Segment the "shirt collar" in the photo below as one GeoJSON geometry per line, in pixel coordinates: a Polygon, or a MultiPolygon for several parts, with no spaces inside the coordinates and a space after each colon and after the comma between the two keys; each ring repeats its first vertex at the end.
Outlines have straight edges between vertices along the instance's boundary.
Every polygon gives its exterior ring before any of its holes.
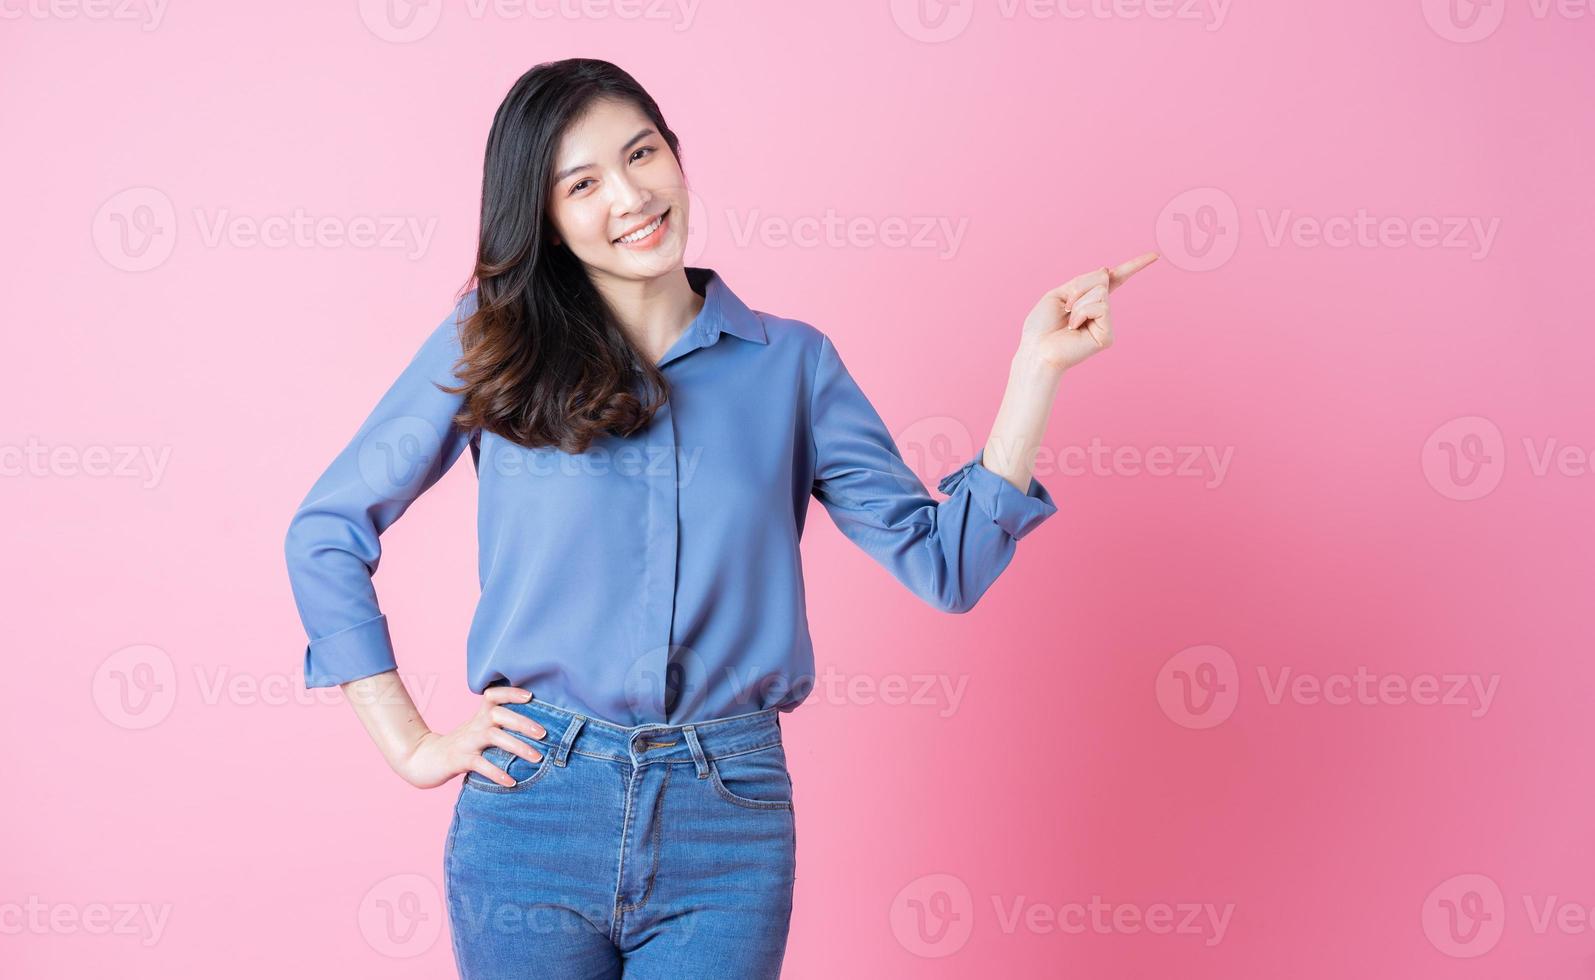
{"type": "Polygon", "coordinates": [[[768,344],[768,339],[762,319],[734,293],[714,269],[686,266],[685,270],[691,285],[695,291],[702,291],[705,301],[697,326],[704,346],[717,342],[722,332],[761,344],[768,344]]]}

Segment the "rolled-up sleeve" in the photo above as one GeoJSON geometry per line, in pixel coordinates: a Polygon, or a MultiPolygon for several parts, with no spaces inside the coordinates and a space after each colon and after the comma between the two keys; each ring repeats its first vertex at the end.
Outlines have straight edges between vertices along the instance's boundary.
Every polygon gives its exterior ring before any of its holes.
{"type": "Polygon", "coordinates": [[[456,462],[473,435],[453,422],[464,397],[440,391],[437,384],[456,385],[453,366],[460,353],[459,325],[475,310],[474,290],[436,326],[348,443],[315,482],[291,518],[285,538],[285,553],[292,592],[308,639],[303,665],[305,687],[328,687],[397,668],[387,618],[380,608],[373,581],[381,556],[380,535],[456,462]]]}
{"type": "Polygon", "coordinates": [[[814,493],[841,532],[887,569],[898,581],[935,608],[954,613],[970,611],[1012,559],[1017,542],[1058,510],[1048,491],[1033,477],[1026,493],[983,465],[983,450],[937,484],[948,499],[937,502],[904,460],[883,421],[849,373],[829,337],[822,337],[811,393],[810,415],[815,463],[814,493]]]}

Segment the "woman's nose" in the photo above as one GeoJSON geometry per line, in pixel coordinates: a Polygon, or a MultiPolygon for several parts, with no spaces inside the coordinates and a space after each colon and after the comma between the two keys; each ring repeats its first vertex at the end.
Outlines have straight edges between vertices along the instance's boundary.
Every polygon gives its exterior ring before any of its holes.
{"type": "Polygon", "coordinates": [[[621,215],[633,214],[641,211],[650,199],[650,195],[641,187],[630,181],[622,179],[611,183],[614,189],[613,205],[621,215]]]}

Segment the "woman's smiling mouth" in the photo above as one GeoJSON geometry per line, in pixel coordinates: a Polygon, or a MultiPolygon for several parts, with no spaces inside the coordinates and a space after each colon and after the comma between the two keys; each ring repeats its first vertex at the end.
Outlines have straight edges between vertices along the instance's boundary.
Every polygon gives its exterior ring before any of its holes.
{"type": "Polygon", "coordinates": [[[668,208],[650,223],[628,234],[615,239],[613,243],[624,247],[631,247],[651,245],[663,229],[671,209],[668,208]]]}

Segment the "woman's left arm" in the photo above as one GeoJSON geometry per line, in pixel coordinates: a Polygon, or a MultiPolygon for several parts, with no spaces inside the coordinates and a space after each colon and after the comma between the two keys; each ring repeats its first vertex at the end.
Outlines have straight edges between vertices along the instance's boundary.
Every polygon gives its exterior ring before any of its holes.
{"type": "Polygon", "coordinates": [[[1046,293],[1026,320],[996,421],[983,451],[938,482],[938,489],[949,497],[937,502],[906,463],[880,416],[851,375],[829,337],[822,337],[809,399],[814,465],[813,493],[842,532],[920,598],[938,609],[959,614],[971,609],[1010,562],[1018,542],[1057,511],[1049,492],[1030,473],[1063,371],[1112,343],[1106,293],[1157,256],[1151,252],[1116,268],[1094,270],[1046,293]]]}

